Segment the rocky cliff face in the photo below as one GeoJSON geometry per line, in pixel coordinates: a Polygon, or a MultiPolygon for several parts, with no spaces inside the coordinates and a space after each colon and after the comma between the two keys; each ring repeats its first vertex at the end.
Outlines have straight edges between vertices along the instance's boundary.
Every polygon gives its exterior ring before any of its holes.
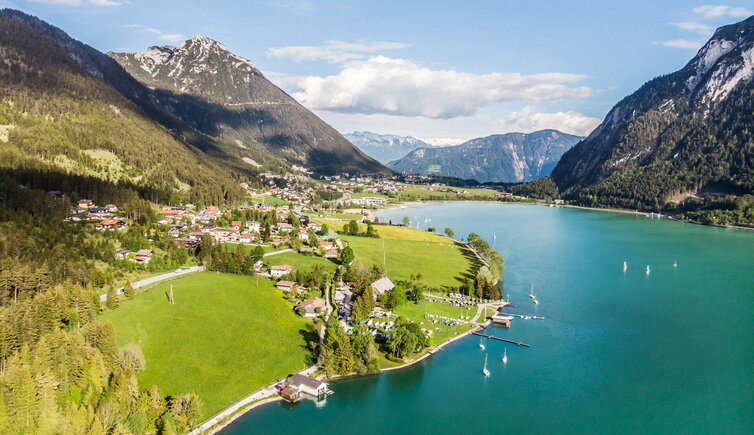
{"type": "Polygon", "coordinates": [[[754,17],[738,23],[720,28],[682,70],[653,79],[612,108],[600,126],[578,145],[564,155],[551,175],[562,192],[601,203],[634,207],[659,207],[673,196],[683,191],[697,191],[710,184],[723,185],[735,191],[749,191],[754,185],[752,178],[752,137],[750,133],[754,120],[752,101],[754,69],[754,17]]]}

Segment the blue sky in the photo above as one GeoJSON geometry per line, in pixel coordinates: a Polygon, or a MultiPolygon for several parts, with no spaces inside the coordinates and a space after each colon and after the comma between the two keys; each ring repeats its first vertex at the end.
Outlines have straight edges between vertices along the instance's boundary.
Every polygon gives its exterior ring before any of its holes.
{"type": "Polygon", "coordinates": [[[340,131],[365,130],[416,136],[442,143],[497,133],[553,128],[586,135],[616,102],[653,77],[681,68],[717,27],[754,15],[754,1],[727,1],[723,4],[687,1],[524,1],[449,1],[269,0],[235,1],[47,0],[0,0],[1,5],[26,11],[62,28],[73,36],[103,51],[142,51],[150,45],[176,44],[198,33],[216,39],[236,53],[251,60],[266,75],[340,131]]]}

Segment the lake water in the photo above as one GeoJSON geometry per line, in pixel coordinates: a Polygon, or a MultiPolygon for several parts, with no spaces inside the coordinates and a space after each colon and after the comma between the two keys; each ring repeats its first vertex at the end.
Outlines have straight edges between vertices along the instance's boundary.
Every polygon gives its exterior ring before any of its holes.
{"type": "Polygon", "coordinates": [[[422,434],[455,433],[686,433],[754,433],[754,233],[691,225],[633,215],[526,205],[470,203],[422,204],[379,212],[379,218],[399,223],[405,215],[422,227],[453,228],[458,238],[473,231],[481,235],[505,256],[504,293],[517,308],[508,311],[547,317],[544,321],[514,319],[510,329],[491,328],[491,334],[530,343],[530,349],[488,340],[490,379],[481,375],[484,355],[475,336],[460,340],[433,357],[413,367],[385,374],[330,383],[334,393],[321,408],[306,400],[294,406],[278,403],[263,406],[237,420],[223,433],[317,433],[338,434],[401,433],[422,434]],[[540,303],[535,307],[527,296],[533,283],[540,303]],[[500,360],[506,346],[509,360],[505,367],[500,360]],[[624,273],[622,265],[625,259],[630,268],[624,273]]]}

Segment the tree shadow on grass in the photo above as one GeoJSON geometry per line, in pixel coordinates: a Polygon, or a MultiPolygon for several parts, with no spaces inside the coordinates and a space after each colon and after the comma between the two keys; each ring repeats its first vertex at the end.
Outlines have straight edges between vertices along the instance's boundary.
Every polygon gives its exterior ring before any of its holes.
{"type": "Polygon", "coordinates": [[[304,343],[300,346],[309,351],[309,352],[305,358],[305,363],[310,366],[316,363],[316,349],[319,344],[319,336],[315,330],[314,330],[312,325],[308,325],[305,329],[299,329],[299,335],[304,339],[304,343]]]}
{"type": "Polygon", "coordinates": [[[464,257],[469,261],[470,265],[466,272],[459,276],[455,278],[459,283],[464,284],[468,280],[474,280],[479,269],[483,264],[479,259],[466,245],[459,243],[455,243],[461,252],[464,257]]]}

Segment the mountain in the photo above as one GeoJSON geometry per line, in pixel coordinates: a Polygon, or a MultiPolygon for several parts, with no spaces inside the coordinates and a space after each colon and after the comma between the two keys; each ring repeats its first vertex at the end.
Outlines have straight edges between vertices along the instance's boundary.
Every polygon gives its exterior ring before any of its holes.
{"type": "Polygon", "coordinates": [[[389,173],[387,169],[358,150],[339,133],[271,82],[250,61],[231,52],[221,43],[202,36],[197,36],[176,47],[166,46],[152,47],[143,53],[108,53],[131,75],[153,90],[154,99],[171,114],[200,132],[239,147],[282,158],[288,163],[301,165],[320,173],[389,173]]]}
{"type": "Polygon", "coordinates": [[[653,79],[622,100],[610,110],[601,125],[584,140],[566,153],[552,173],[552,178],[564,195],[585,204],[654,209],[700,194],[708,193],[741,195],[754,192],[754,60],[754,16],[741,22],[719,28],[711,38],[683,68],[673,73],[653,79]]]}
{"type": "Polygon", "coordinates": [[[554,130],[542,130],[531,133],[509,133],[473,139],[457,146],[443,147],[424,147],[413,151],[404,157],[389,164],[391,168],[399,172],[439,175],[467,179],[472,179],[482,182],[516,182],[533,180],[548,175],[563,154],[582,138],[554,130]]]}
{"type": "Polygon", "coordinates": [[[78,195],[96,195],[102,182],[118,187],[127,187],[150,199],[167,201],[181,199],[204,203],[239,199],[244,195],[238,183],[250,180],[255,172],[233,155],[228,154],[220,143],[193,130],[155,104],[148,89],[135,80],[112,59],[92,48],[71,38],[61,30],[22,12],[6,9],[0,11],[0,49],[3,65],[0,69],[0,87],[4,91],[0,106],[0,167],[4,175],[13,174],[21,181],[52,189],[73,183],[78,195]]]}
{"type": "Polygon", "coordinates": [[[386,134],[379,134],[366,131],[356,131],[343,136],[364,153],[384,164],[399,159],[415,149],[423,147],[431,147],[432,145],[417,138],[409,136],[401,136],[386,134]]]}

